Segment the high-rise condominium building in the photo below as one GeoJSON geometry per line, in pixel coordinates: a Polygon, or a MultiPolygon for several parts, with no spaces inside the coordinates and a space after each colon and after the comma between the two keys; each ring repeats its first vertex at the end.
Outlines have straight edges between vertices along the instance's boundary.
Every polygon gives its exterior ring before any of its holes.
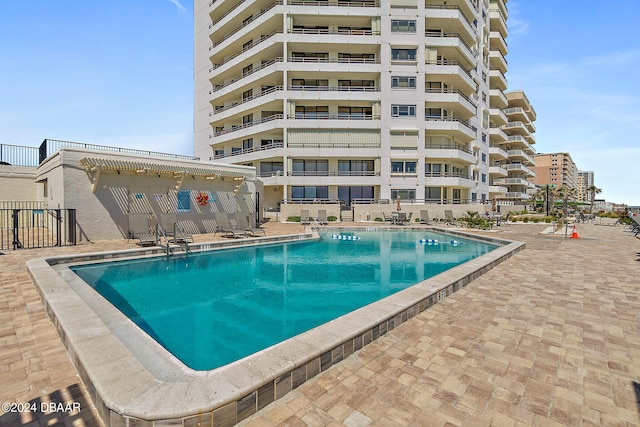
{"type": "Polygon", "coordinates": [[[521,147],[499,128],[506,126],[510,116],[503,111],[508,105],[506,74],[507,0],[195,0],[195,155],[213,160],[255,166],[264,184],[263,206],[274,206],[283,200],[318,199],[340,200],[347,205],[359,199],[373,200],[402,198],[443,202],[462,202],[507,197],[510,185],[491,185],[491,180],[511,176],[504,164],[513,159],[508,144],[516,151],[521,147]]]}
{"type": "Polygon", "coordinates": [[[554,185],[558,188],[565,186],[572,188],[577,189],[578,179],[578,170],[569,153],[553,153],[549,154],[538,154],[534,155],[535,165],[534,169],[535,173],[534,183],[538,185],[543,185],[550,184],[554,185]]]}
{"type": "Polygon", "coordinates": [[[594,171],[578,171],[577,184],[578,196],[578,200],[583,201],[591,201],[591,192],[587,190],[594,185],[594,171]]]}

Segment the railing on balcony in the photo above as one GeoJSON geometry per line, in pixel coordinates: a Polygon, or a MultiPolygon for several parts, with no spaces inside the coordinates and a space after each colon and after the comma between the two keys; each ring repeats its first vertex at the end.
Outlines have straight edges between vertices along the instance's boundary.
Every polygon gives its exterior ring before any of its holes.
{"type": "Polygon", "coordinates": [[[380,115],[362,114],[358,113],[354,114],[340,114],[318,113],[295,113],[297,114],[287,116],[288,119],[305,120],[380,120],[380,115]]]}
{"type": "Polygon", "coordinates": [[[321,86],[299,85],[293,85],[288,88],[293,91],[327,91],[350,92],[380,92],[380,87],[366,86],[321,86]]]}
{"type": "Polygon", "coordinates": [[[233,151],[230,153],[217,154],[209,157],[209,160],[214,160],[223,158],[230,157],[258,152],[272,149],[281,148],[285,147],[283,142],[278,142],[280,143],[275,143],[254,147],[233,151]]]}
{"type": "Polygon", "coordinates": [[[427,30],[425,34],[426,37],[433,37],[450,38],[454,38],[459,40],[467,49],[469,54],[473,57],[477,57],[477,53],[473,52],[473,50],[463,39],[458,33],[446,33],[439,31],[431,31],[427,30]]]}
{"type": "Polygon", "coordinates": [[[456,144],[425,144],[425,148],[427,149],[446,150],[455,150],[464,152],[469,154],[473,154],[473,152],[467,148],[456,144]]]}
{"type": "Polygon", "coordinates": [[[277,114],[270,116],[257,120],[239,125],[233,125],[231,129],[225,129],[216,131],[210,135],[210,138],[219,136],[240,130],[244,129],[264,123],[283,118],[283,114],[277,114]]]}
{"type": "Polygon", "coordinates": [[[313,177],[322,176],[355,176],[359,177],[366,176],[370,177],[375,176],[380,176],[380,171],[289,171],[286,176],[294,176],[298,177],[303,176],[315,176],[313,177]]]}
{"type": "Polygon", "coordinates": [[[231,104],[216,108],[214,110],[210,115],[211,116],[225,111],[234,107],[259,98],[271,93],[282,90],[284,86],[274,86],[258,93],[252,96],[244,98],[243,100],[231,103],[231,104]]]}
{"type": "Polygon", "coordinates": [[[380,35],[380,31],[375,31],[368,29],[326,29],[304,28],[296,28],[288,30],[288,34],[300,34],[323,35],[347,35],[351,36],[356,35],[366,35],[370,36],[375,35],[380,35]]]}
{"type": "Polygon", "coordinates": [[[380,60],[373,58],[326,58],[304,57],[290,57],[286,60],[289,62],[298,62],[321,63],[339,63],[362,64],[380,64],[380,60]]]}
{"type": "Polygon", "coordinates": [[[428,65],[449,66],[456,66],[466,74],[469,78],[473,79],[473,77],[470,73],[474,70],[468,70],[464,68],[460,62],[443,59],[438,59],[440,60],[427,60],[424,62],[428,65]]]}
{"type": "Polygon", "coordinates": [[[217,19],[212,22],[209,26],[210,29],[216,24],[231,13],[246,1],[247,0],[240,0],[240,1],[233,5],[228,11],[224,13],[217,19]]]}
{"type": "Polygon", "coordinates": [[[468,128],[474,132],[476,132],[477,128],[469,123],[468,121],[454,117],[450,117],[434,116],[426,115],[424,120],[431,121],[436,121],[453,122],[457,122],[468,128]]]}
{"type": "MultiPolygon", "coordinates": [[[[455,198],[449,198],[445,199],[401,199],[401,205],[418,205],[441,204],[485,204],[489,202],[486,200],[478,200],[455,198]]],[[[371,199],[364,198],[360,199],[352,199],[350,204],[381,204],[385,205],[397,203],[397,199],[371,199]]]]}
{"type": "Polygon", "coordinates": [[[240,26],[232,30],[219,40],[213,43],[209,48],[210,51],[218,45],[231,37],[239,31],[250,24],[255,20],[266,13],[273,8],[278,5],[282,5],[284,3],[280,0],[279,0],[271,4],[261,11],[242,22],[240,26]]]}
{"type": "Polygon", "coordinates": [[[425,172],[425,177],[436,177],[455,178],[472,179],[470,175],[460,172],[425,172]]]}
{"type": "Polygon", "coordinates": [[[456,94],[460,96],[466,100],[474,106],[477,107],[477,101],[471,98],[466,96],[464,93],[457,89],[445,88],[426,88],[424,93],[437,94],[456,94]]]}
{"type": "Polygon", "coordinates": [[[263,62],[258,66],[254,68],[250,71],[246,72],[239,76],[235,78],[228,81],[221,85],[216,85],[208,92],[211,94],[228,86],[238,81],[272,65],[279,62],[283,62],[283,57],[276,57],[278,58],[271,59],[263,62]]]}
{"type": "Polygon", "coordinates": [[[318,142],[312,143],[306,142],[302,143],[302,142],[297,143],[291,142],[287,143],[288,148],[319,148],[342,149],[357,149],[380,148],[380,142],[362,142],[358,143],[350,142],[318,142]]]}
{"type": "Polygon", "coordinates": [[[276,29],[270,33],[262,36],[258,39],[252,43],[244,47],[239,51],[224,59],[221,63],[214,64],[209,70],[210,72],[218,68],[231,61],[240,55],[244,53],[274,36],[274,35],[283,33],[283,29],[276,29]]]}
{"type": "Polygon", "coordinates": [[[325,1],[303,0],[292,0],[288,1],[288,5],[295,6],[310,6],[314,7],[319,6],[356,7],[379,7],[380,5],[379,1],[350,1],[338,0],[337,2],[333,1],[325,1]]]}
{"type": "Polygon", "coordinates": [[[36,167],[39,163],[39,151],[38,147],[21,146],[5,144],[0,144],[0,165],[7,165],[31,167],[36,167]]]}

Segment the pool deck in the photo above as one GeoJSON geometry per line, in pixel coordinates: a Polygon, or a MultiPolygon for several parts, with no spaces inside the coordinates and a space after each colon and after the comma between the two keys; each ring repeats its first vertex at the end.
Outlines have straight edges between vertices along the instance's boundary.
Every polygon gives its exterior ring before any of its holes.
{"type": "MultiPolygon", "coordinates": [[[[247,426],[303,425],[529,426],[533,425],[640,426],[639,406],[640,380],[640,242],[619,226],[578,224],[579,240],[538,234],[547,227],[541,224],[519,224],[500,228],[495,237],[526,242],[526,248],[462,289],[388,333],[241,423],[247,426]]],[[[134,248],[135,244],[123,240],[85,244],[74,247],[5,252],[0,258],[0,402],[80,402],[80,412],[42,412],[17,414],[0,412],[0,425],[48,425],[55,422],[70,425],[99,425],[85,391],[27,273],[25,263],[28,259],[56,255],[134,248]]],[[[267,224],[269,235],[288,234],[303,230],[295,224],[267,224]]]]}

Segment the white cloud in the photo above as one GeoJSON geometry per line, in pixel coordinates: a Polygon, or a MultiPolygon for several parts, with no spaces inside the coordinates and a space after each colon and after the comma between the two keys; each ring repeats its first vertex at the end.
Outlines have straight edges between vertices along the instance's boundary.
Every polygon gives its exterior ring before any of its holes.
{"type": "Polygon", "coordinates": [[[168,0],[172,3],[181,11],[185,11],[187,9],[177,0],[168,0]]]}

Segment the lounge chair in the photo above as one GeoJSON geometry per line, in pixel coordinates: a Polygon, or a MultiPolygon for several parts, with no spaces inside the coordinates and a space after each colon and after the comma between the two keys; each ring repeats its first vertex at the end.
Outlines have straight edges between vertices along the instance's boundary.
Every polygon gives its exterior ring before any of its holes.
{"type": "Polygon", "coordinates": [[[150,231],[148,213],[129,213],[128,217],[129,223],[129,238],[138,239],[137,245],[145,247],[150,246],[157,246],[157,234],[150,231]]]}
{"type": "Polygon", "coordinates": [[[233,227],[230,222],[227,213],[222,212],[218,212],[213,214],[216,221],[217,227],[217,231],[224,235],[224,237],[231,237],[236,238],[246,234],[238,230],[237,227],[233,227]]]}
{"type": "Polygon", "coordinates": [[[393,217],[391,215],[387,215],[387,214],[383,212],[382,214],[383,216],[384,222],[393,222],[393,217]]]}
{"type": "Polygon", "coordinates": [[[321,225],[327,225],[328,223],[327,217],[326,210],[318,210],[317,222],[321,225]]]}
{"type": "Polygon", "coordinates": [[[179,243],[177,244],[188,243],[194,243],[193,234],[185,229],[179,222],[175,222],[172,233],[173,237],[173,243],[179,243]]]}
{"type": "Polygon", "coordinates": [[[407,221],[407,214],[404,212],[399,212],[396,218],[396,224],[399,225],[405,225],[407,221]]]}
{"type": "Polygon", "coordinates": [[[162,228],[167,238],[171,238],[174,237],[174,228],[177,220],[176,217],[176,213],[161,213],[159,216],[159,224],[162,228]]]}
{"type": "Polygon", "coordinates": [[[307,225],[311,224],[312,220],[311,216],[310,215],[309,210],[301,210],[300,215],[300,223],[303,225],[307,225]]]}
{"type": "Polygon", "coordinates": [[[448,225],[458,225],[458,221],[456,219],[453,215],[452,210],[446,210],[444,211],[445,219],[445,224],[448,225]]]}
{"type": "Polygon", "coordinates": [[[266,231],[261,228],[254,228],[250,225],[248,217],[240,213],[235,215],[237,226],[238,230],[244,231],[245,235],[249,235],[254,238],[259,233],[266,237],[266,231]]]}
{"type": "Polygon", "coordinates": [[[429,225],[431,224],[429,216],[428,210],[420,210],[420,224],[425,224],[429,225]]]}

